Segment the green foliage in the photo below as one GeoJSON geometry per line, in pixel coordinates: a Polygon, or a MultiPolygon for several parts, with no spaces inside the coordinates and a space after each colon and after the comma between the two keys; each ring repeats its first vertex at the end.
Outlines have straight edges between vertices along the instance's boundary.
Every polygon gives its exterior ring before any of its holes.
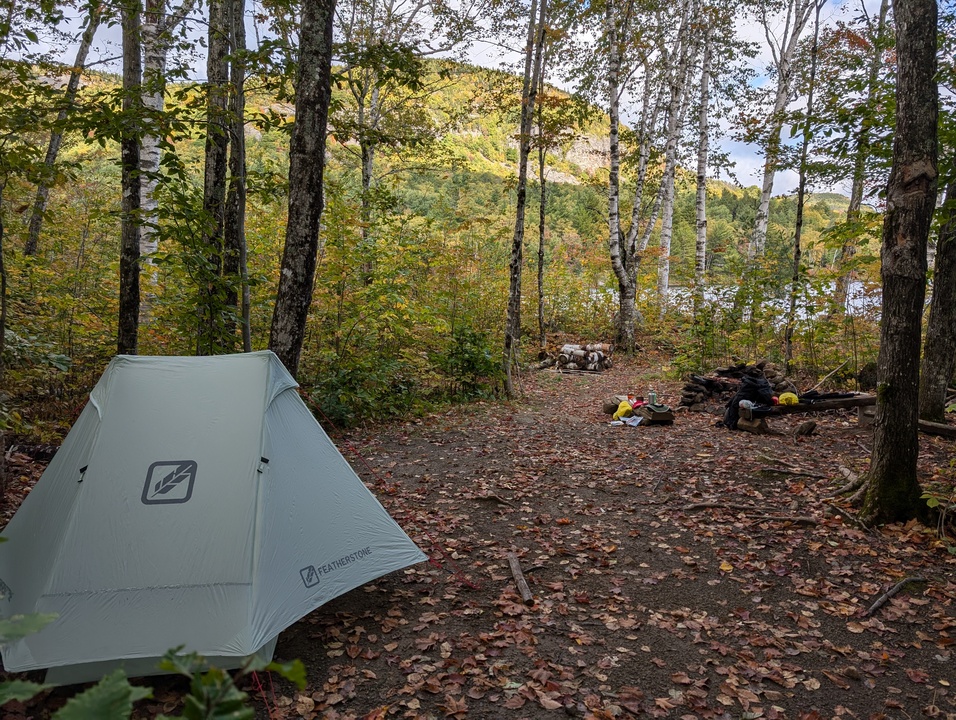
{"type": "Polygon", "coordinates": [[[500,374],[500,364],[493,355],[487,334],[466,327],[457,329],[453,332],[449,348],[437,358],[438,365],[451,381],[451,395],[468,399],[487,396],[492,388],[492,382],[496,381],[500,374]]]}
{"type": "Polygon", "coordinates": [[[152,697],[152,690],[148,688],[131,685],[122,669],[118,669],[93,686],[71,699],[53,716],[53,720],[127,720],[131,715],[134,703],[140,700],[152,697]]]}
{"type": "MultiPolygon", "coordinates": [[[[232,676],[222,669],[208,666],[202,657],[194,653],[180,654],[180,648],[168,651],[159,665],[160,669],[170,673],[182,675],[190,680],[190,692],[183,698],[184,706],[182,715],[172,716],[159,715],[157,720],[254,720],[255,710],[247,704],[249,696],[238,689],[232,676]]],[[[140,700],[152,697],[152,688],[131,685],[123,670],[117,669],[80,694],[73,697],[52,716],[52,720],[129,720],[134,704],[140,700]]],[[[258,670],[264,670],[277,673],[302,689],[306,683],[305,667],[298,659],[289,663],[269,663],[253,658],[239,671],[240,675],[258,670]]],[[[12,700],[27,701],[50,686],[19,680],[0,682],[0,707],[12,700]]],[[[4,636],[8,641],[13,636],[4,636]]]]}
{"type": "Polygon", "coordinates": [[[57,618],[56,614],[32,614],[30,615],[14,615],[8,618],[0,619],[0,640],[5,643],[14,641],[35,633],[57,618]]]}
{"type": "Polygon", "coordinates": [[[14,700],[21,701],[26,701],[52,686],[21,680],[8,680],[0,683],[0,709],[6,703],[14,700]]]}

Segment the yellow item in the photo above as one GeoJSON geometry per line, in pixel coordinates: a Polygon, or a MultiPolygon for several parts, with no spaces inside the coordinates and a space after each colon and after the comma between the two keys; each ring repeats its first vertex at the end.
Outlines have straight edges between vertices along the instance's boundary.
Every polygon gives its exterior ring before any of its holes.
{"type": "Polygon", "coordinates": [[[779,403],[783,405],[796,405],[799,401],[797,395],[791,392],[787,392],[779,395],[779,403]]]}
{"type": "Polygon", "coordinates": [[[626,401],[622,401],[619,405],[617,410],[613,416],[613,420],[619,420],[625,417],[631,417],[633,414],[633,409],[630,403],[626,401]]]}

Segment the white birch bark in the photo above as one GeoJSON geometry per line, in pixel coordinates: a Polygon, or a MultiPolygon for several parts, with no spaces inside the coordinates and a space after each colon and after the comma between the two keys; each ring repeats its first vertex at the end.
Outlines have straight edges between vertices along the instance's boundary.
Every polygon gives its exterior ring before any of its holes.
{"type": "MultiPolygon", "coordinates": [[[[167,11],[166,0],[147,0],[142,27],[143,65],[143,92],[142,103],[152,115],[158,117],[164,111],[165,97],[165,80],[168,56],[172,43],[172,33],[192,10],[197,0],[184,0],[175,10],[167,11]]],[[[159,174],[161,157],[160,138],[157,134],[145,132],[141,140],[140,162],[142,175],[140,188],[142,225],[140,245],[142,254],[149,263],[149,256],[157,251],[156,225],[158,205],[155,197],[159,174]]]]}
{"type": "Polygon", "coordinates": [[[688,23],[691,2],[685,3],[680,35],[680,48],[675,65],[670,70],[670,98],[667,116],[667,129],[665,155],[665,170],[662,179],[662,223],[660,237],[660,247],[661,251],[658,267],[658,296],[662,315],[666,308],[669,285],[670,251],[673,229],[674,188],[677,159],[677,148],[686,112],[687,86],[691,60],[696,48],[689,34],[688,23]]]}
{"type": "Polygon", "coordinates": [[[789,0],[781,39],[774,36],[766,4],[760,6],[760,19],[773,59],[776,81],[773,110],[768,118],[769,129],[764,146],[765,159],[760,199],[756,216],[754,230],[748,252],[751,259],[762,255],[765,247],[769,217],[769,208],[777,165],[779,159],[780,139],[783,123],[783,113],[790,99],[793,79],[792,62],[799,45],[799,40],[815,7],[815,0],[789,0]]]}
{"type": "Polygon", "coordinates": [[[620,138],[619,134],[620,112],[620,49],[616,24],[615,2],[608,0],[606,8],[606,30],[609,49],[608,74],[608,109],[610,121],[609,146],[610,161],[608,203],[609,250],[612,268],[619,284],[619,324],[618,331],[619,341],[626,353],[633,351],[635,342],[635,315],[636,279],[627,272],[622,254],[622,235],[620,221],[620,138]]]}
{"type": "Polygon", "coordinates": [[[706,181],[709,147],[709,88],[712,53],[711,45],[712,37],[712,29],[708,27],[704,39],[700,84],[698,158],[696,182],[696,241],[695,264],[695,288],[699,292],[703,284],[706,267],[707,227],[706,201],[707,193],[706,181]]]}

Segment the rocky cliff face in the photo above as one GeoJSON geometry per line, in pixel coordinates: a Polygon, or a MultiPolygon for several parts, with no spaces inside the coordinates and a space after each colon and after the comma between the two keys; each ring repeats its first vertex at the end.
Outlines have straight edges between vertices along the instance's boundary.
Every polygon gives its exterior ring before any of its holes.
{"type": "Polygon", "coordinates": [[[592,136],[583,136],[575,139],[574,143],[564,155],[563,159],[578,166],[588,174],[592,175],[599,169],[609,167],[609,139],[605,137],[600,138],[592,136]]]}

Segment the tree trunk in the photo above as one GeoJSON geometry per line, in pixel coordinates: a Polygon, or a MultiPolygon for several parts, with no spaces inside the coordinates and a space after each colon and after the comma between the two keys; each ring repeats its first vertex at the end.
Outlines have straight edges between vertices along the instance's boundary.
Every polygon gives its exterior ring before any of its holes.
{"type": "MultiPolygon", "coordinates": [[[[850,198],[846,218],[848,223],[854,223],[859,220],[864,191],[865,168],[870,156],[870,123],[863,119],[856,137],[854,166],[850,198]]],[[[865,106],[865,112],[867,116],[872,113],[876,86],[884,50],[883,38],[885,31],[890,0],[882,0],[877,27],[872,37],[872,50],[868,67],[865,106]]],[[[842,311],[847,310],[848,293],[852,277],[851,271],[846,266],[857,251],[851,237],[845,241],[838,252],[837,263],[841,271],[835,282],[834,306],[842,311]]]]}
{"type": "Polygon", "coordinates": [[[818,47],[820,3],[816,8],[814,33],[811,51],[811,64],[806,114],[801,145],[797,202],[794,237],[793,262],[790,287],[790,294],[785,335],[785,372],[788,376],[792,372],[793,346],[793,337],[796,315],[796,304],[800,280],[800,269],[802,249],[801,244],[807,181],[807,164],[813,114],[813,105],[818,47]]]}
{"type": "MultiPolygon", "coordinates": [[[[0,386],[2,386],[5,369],[4,356],[8,306],[7,289],[7,275],[4,260],[4,236],[3,213],[3,199],[4,183],[0,183],[0,386]]],[[[4,449],[0,446],[0,450],[4,449]]]]}
{"type": "Polygon", "coordinates": [[[276,302],[272,320],[269,345],[293,376],[297,375],[300,357],[312,294],[318,251],[320,222],[323,205],[323,182],[327,125],[331,88],[332,35],[335,0],[315,0],[303,5],[296,89],[296,114],[290,145],[288,222],[276,302]]]}
{"type": "Polygon", "coordinates": [[[886,213],[883,226],[881,272],[883,284],[882,316],[878,365],[878,397],[868,489],[861,514],[867,523],[905,521],[925,512],[917,476],[918,442],[918,393],[921,325],[925,288],[927,240],[936,199],[938,91],[935,76],[937,63],[936,54],[937,9],[935,0],[898,0],[895,4],[898,62],[896,96],[897,103],[892,166],[887,189],[886,213]]]}
{"type": "Polygon", "coordinates": [[[158,250],[156,230],[158,219],[158,207],[155,195],[160,173],[161,149],[156,121],[164,110],[167,58],[172,42],[172,33],[192,10],[196,0],[184,0],[180,6],[167,12],[166,5],[167,0],[147,0],[145,15],[142,25],[142,45],[144,86],[142,101],[153,119],[141,138],[141,254],[147,257],[145,262],[150,263],[148,257],[158,250]]]}
{"type": "Polygon", "coordinates": [[[785,40],[779,47],[772,38],[768,20],[765,16],[762,21],[766,36],[773,55],[777,79],[773,110],[769,118],[770,129],[766,138],[765,157],[761,194],[755,221],[755,226],[749,249],[750,259],[762,256],[764,252],[769,221],[769,208],[780,151],[780,136],[783,124],[783,114],[790,98],[793,75],[792,60],[798,48],[800,37],[817,0],[790,0],[787,9],[787,23],[784,34],[785,40]]]}
{"type": "Polygon", "coordinates": [[[920,376],[920,418],[934,422],[944,422],[946,391],[953,374],[956,363],[956,182],[952,182],[947,186],[946,196],[937,244],[931,305],[926,334],[926,341],[920,376]]]}
{"type": "Polygon", "coordinates": [[[241,332],[244,352],[251,352],[250,297],[245,229],[246,193],[246,161],[244,123],[245,105],[244,87],[245,79],[245,0],[229,0],[231,43],[230,81],[231,97],[230,108],[229,181],[224,220],[225,274],[229,281],[230,292],[229,305],[236,306],[239,301],[235,288],[241,289],[241,332]]]}
{"type": "Polygon", "coordinates": [[[709,149],[709,128],[708,124],[709,104],[709,88],[712,51],[711,47],[712,31],[709,26],[705,34],[701,74],[699,121],[698,159],[696,185],[696,243],[695,266],[695,297],[699,297],[702,290],[706,268],[707,226],[706,201],[707,194],[706,179],[709,149]]]}
{"type": "Polygon", "coordinates": [[[517,351],[517,344],[520,338],[521,280],[523,260],[523,245],[527,187],[527,169],[530,150],[534,108],[541,69],[544,31],[548,0],[540,0],[537,23],[534,16],[538,0],[532,0],[531,15],[529,19],[529,41],[527,50],[521,110],[519,160],[515,228],[511,251],[509,297],[506,322],[502,369],[505,377],[505,391],[508,398],[515,395],[512,377],[512,369],[517,351]]]}
{"type": "Polygon", "coordinates": [[[24,255],[36,255],[40,233],[48,199],[54,166],[62,143],[63,133],[62,126],[73,106],[88,53],[101,19],[101,5],[95,0],[89,7],[89,15],[76,55],[64,96],[63,105],[58,114],[56,123],[51,134],[44,163],[48,176],[39,183],[28,229],[28,238],[24,250],[24,255]]]}
{"type": "Polygon", "coordinates": [[[608,76],[609,117],[610,121],[609,142],[610,165],[608,202],[609,250],[612,268],[618,280],[619,294],[618,342],[626,353],[633,352],[635,344],[635,315],[636,277],[631,277],[625,266],[626,257],[622,248],[623,237],[620,220],[620,86],[620,52],[616,23],[615,2],[608,0],[606,7],[606,30],[609,49],[608,76]]]}
{"type": "MultiPolygon", "coordinates": [[[[539,331],[539,348],[542,356],[546,351],[546,336],[544,318],[544,273],[545,251],[546,209],[546,186],[545,169],[546,151],[544,135],[544,121],[543,104],[540,100],[540,96],[544,94],[544,82],[545,74],[543,66],[539,81],[538,124],[538,172],[540,193],[539,198],[539,238],[537,258],[538,325],[539,331]]],[[[542,58],[542,65],[546,64],[542,58]]]]}
{"type": "Polygon", "coordinates": [[[229,132],[228,113],[229,94],[228,89],[230,23],[227,0],[209,0],[207,75],[207,116],[203,207],[206,224],[203,235],[204,249],[207,259],[207,277],[203,278],[200,289],[200,322],[197,347],[199,355],[210,355],[234,350],[234,335],[228,332],[230,325],[224,318],[229,310],[227,284],[223,278],[224,248],[224,224],[229,132]]]}
{"type": "Polygon", "coordinates": [[[121,176],[122,198],[120,265],[120,279],[117,348],[118,354],[137,354],[140,304],[139,267],[140,249],[140,133],[139,128],[142,121],[141,89],[142,75],[141,46],[141,17],[139,0],[127,0],[122,8],[123,76],[123,111],[126,116],[121,134],[121,176]]]}
{"type": "Polygon", "coordinates": [[[686,1],[679,35],[680,45],[680,52],[675,54],[677,58],[676,65],[670,69],[670,99],[667,115],[667,133],[665,151],[665,167],[662,182],[663,191],[662,208],[662,223],[660,235],[660,248],[661,252],[658,269],[658,294],[661,316],[666,311],[669,286],[670,252],[673,229],[673,215],[677,158],[677,146],[686,112],[687,83],[689,75],[689,67],[693,52],[693,44],[687,28],[690,3],[686,1]]]}

